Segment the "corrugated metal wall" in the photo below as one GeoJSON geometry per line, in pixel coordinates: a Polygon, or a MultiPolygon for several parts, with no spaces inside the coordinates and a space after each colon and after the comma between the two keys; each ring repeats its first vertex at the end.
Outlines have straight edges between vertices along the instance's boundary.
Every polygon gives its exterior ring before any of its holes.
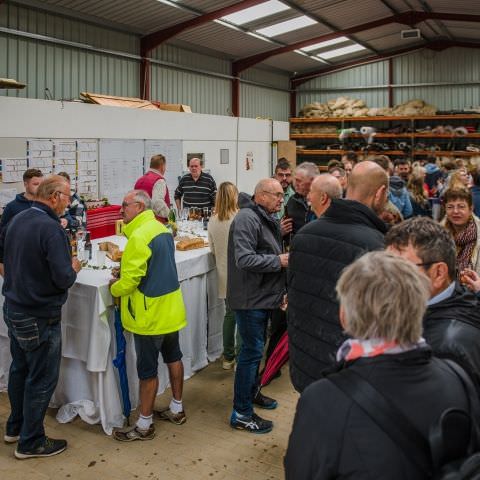
{"type": "Polygon", "coordinates": [[[446,86],[424,86],[395,88],[394,93],[395,103],[401,103],[410,99],[419,98],[435,105],[442,110],[459,109],[464,107],[480,105],[480,85],[462,85],[461,82],[480,82],[480,50],[472,49],[453,48],[440,52],[428,50],[424,50],[408,55],[396,58],[394,62],[394,83],[399,84],[448,82],[453,84],[446,86]]]}
{"type": "MultiPolygon", "coordinates": [[[[399,104],[415,98],[422,99],[437,106],[440,110],[460,109],[466,107],[480,105],[480,85],[462,85],[462,82],[480,82],[480,50],[453,48],[440,52],[424,50],[393,59],[393,82],[394,104],[399,104]],[[417,85],[427,83],[446,83],[450,85],[417,85]],[[408,87],[410,83],[418,86],[408,87]]],[[[304,104],[316,101],[321,102],[344,95],[365,100],[369,107],[382,107],[388,105],[388,61],[383,61],[315,78],[299,87],[297,98],[297,110],[301,109],[304,104]],[[377,85],[382,88],[357,90],[352,88],[377,85]],[[319,90],[314,92],[308,92],[308,90],[319,90]],[[336,90],[328,93],[328,89],[336,90]]]]}
{"type": "Polygon", "coordinates": [[[297,110],[300,110],[305,104],[315,102],[324,103],[331,99],[341,96],[346,96],[364,100],[369,107],[385,106],[388,102],[388,96],[386,88],[365,89],[363,90],[359,87],[365,87],[383,85],[388,84],[388,63],[384,61],[361,66],[316,78],[300,86],[297,95],[297,110]],[[328,92],[329,88],[337,90],[333,92],[328,92]],[[309,93],[308,90],[316,90],[309,93]],[[306,89],[308,92],[301,92],[306,89]],[[322,92],[323,89],[328,90],[322,92]]]}
{"type": "MultiPolygon", "coordinates": [[[[156,64],[152,64],[151,89],[151,99],[171,103],[180,103],[190,105],[193,112],[210,114],[227,115],[231,114],[231,80],[179,70],[156,64]]],[[[213,72],[225,75],[230,75],[230,61],[168,45],[163,45],[152,52],[152,58],[162,61],[184,66],[189,68],[213,72]]]]}
{"type": "Polygon", "coordinates": [[[223,115],[227,115],[231,114],[231,82],[230,80],[192,73],[187,71],[176,70],[154,64],[152,65],[151,86],[151,99],[163,102],[172,103],[180,103],[190,105],[194,113],[201,113],[223,115]]]}
{"type": "Polygon", "coordinates": [[[269,118],[280,121],[287,121],[289,116],[289,92],[287,91],[289,87],[289,76],[287,75],[257,68],[253,68],[242,72],[241,78],[250,81],[277,87],[280,90],[271,89],[246,83],[241,83],[240,88],[240,116],[254,118],[258,117],[269,118]]]}
{"type": "MultiPolygon", "coordinates": [[[[14,78],[29,85],[23,90],[0,90],[0,95],[5,95],[45,99],[45,88],[48,88],[55,99],[67,99],[78,98],[81,91],[88,91],[123,96],[137,96],[139,89],[139,69],[137,60],[122,58],[102,53],[97,53],[67,46],[63,46],[28,38],[0,33],[0,77],[14,78]]],[[[28,9],[7,3],[0,8],[0,26],[31,33],[49,36],[64,40],[87,44],[97,48],[109,49],[131,53],[138,51],[139,39],[133,35],[129,35],[43,12],[28,9]]]]}

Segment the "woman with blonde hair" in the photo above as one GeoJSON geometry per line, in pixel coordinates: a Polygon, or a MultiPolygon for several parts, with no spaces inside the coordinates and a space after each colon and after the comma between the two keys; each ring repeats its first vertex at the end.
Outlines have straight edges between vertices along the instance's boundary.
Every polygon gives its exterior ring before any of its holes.
{"type": "MultiPolygon", "coordinates": [[[[225,300],[226,310],[223,326],[223,343],[224,351],[223,368],[227,370],[232,369],[235,363],[235,321],[233,313],[226,302],[227,264],[228,240],[230,226],[238,210],[238,189],[232,182],[224,182],[219,185],[216,196],[215,209],[215,213],[211,218],[208,225],[208,238],[211,251],[215,258],[218,278],[218,298],[225,300]]],[[[239,336],[237,336],[237,352],[239,347],[239,336]]]]}
{"type": "Polygon", "coordinates": [[[418,166],[413,169],[407,185],[407,189],[409,193],[413,212],[411,216],[427,216],[431,217],[432,213],[424,180],[426,175],[426,171],[424,167],[418,166]]]}

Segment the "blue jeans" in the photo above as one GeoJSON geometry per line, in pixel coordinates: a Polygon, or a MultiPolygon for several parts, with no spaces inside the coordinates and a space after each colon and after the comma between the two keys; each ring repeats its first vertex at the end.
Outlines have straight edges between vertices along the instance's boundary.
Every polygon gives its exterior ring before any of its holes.
{"type": "Polygon", "coordinates": [[[4,303],[4,319],[7,324],[12,358],[9,374],[8,392],[11,408],[11,413],[6,424],[6,433],[11,436],[20,435],[18,450],[22,452],[27,452],[43,446],[45,441],[45,435],[43,423],[47,408],[58,381],[61,356],[61,333],[60,318],[40,318],[9,310],[4,303]]]}
{"type": "Polygon", "coordinates": [[[242,341],[240,352],[238,358],[234,386],[234,399],[233,406],[235,411],[242,415],[251,416],[253,413],[253,400],[256,393],[258,372],[264,349],[266,329],[270,311],[268,310],[237,310],[234,312],[237,325],[242,341]]]}

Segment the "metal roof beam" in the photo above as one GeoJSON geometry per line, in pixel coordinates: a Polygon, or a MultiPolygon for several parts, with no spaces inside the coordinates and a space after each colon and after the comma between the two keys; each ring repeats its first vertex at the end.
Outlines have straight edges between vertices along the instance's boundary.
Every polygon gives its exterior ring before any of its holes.
{"type": "Polygon", "coordinates": [[[441,51],[452,47],[473,48],[480,48],[480,43],[463,41],[438,40],[397,50],[387,52],[377,55],[355,60],[325,68],[321,70],[313,71],[302,75],[296,76],[291,78],[291,85],[293,89],[304,83],[314,78],[339,71],[354,67],[377,62],[406,54],[417,50],[421,50],[426,48],[437,51],[441,51]]]}
{"type": "Polygon", "coordinates": [[[259,4],[265,3],[268,0],[243,0],[237,3],[205,14],[201,14],[197,17],[147,35],[141,38],[141,46],[142,56],[146,56],[149,52],[157,47],[164,42],[186,30],[197,27],[206,23],[259,4]]]}
{"type": "Polygon", "coordinates": [[[339,30],[326,34],[291,44],[275,49],[238,60],[233,63],[233,70],[236,75],[245,70],[271,57],[296,50],[314,44],[340,37],[345,36],[376,28],[387,24],[396,23],[413,26],[426,20],[433,19],[472,22],[480,22],[480,15],[473,15],[438,12],[426,12],[408,11],[405,12],[351,27],[343,30],[339,30]]]}

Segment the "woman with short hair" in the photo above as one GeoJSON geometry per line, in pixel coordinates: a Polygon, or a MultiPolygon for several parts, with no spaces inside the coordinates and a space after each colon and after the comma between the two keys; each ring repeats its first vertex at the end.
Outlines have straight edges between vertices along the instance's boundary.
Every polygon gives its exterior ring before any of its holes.
{"type": "Polygon", "coordinates": [[[460,279],[462,272],[466,269],[470,269],[480,273],[480,219],[473,212],[473,201],[471,191],[464,188],[446,190],[443,196],[444,207],[446,215],[442,223],[449,231],[454,239],[457,250],[457,278],[460,279]]]}

